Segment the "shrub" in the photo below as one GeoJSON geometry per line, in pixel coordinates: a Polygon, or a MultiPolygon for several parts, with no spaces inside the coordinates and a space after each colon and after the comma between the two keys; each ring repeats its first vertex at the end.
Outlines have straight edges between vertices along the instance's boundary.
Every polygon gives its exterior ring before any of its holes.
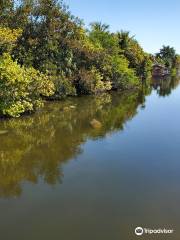
{"type": "Polygon", "coordinates": [[[60,77],[54,77],[54,81],[53,81],[55,85],[55,94],[50,98],[53,99],[62,99],[66,97],[67,96],[76,96],[76,89],[73,85],[71,80],[62,76],[60,77]]]}
{"type": "Polygon", "coordinates": [[[39,72],[32,68],[27,68],[22,67],[12,60],[9,54],[7,53],[0,57],[0,115],[15,117],[19,117],[22,113],[33,111],[44,103],[42,101],[42,96],[51,96],[54,92],[54,87],[53,82],[49,80],[47,76],[39,72]]]}
{"type": "Polygon", "coordinates": [[[0,27],[0,54],[2,54],[4,52],[10,52],[14,46],[17,39],[20,35],[21,35],[22,31],[21,29],[17,29],[11,30],[10,28],[4,27],[0,27]]]}
{"type": "Polygon", "coordinates": [[[135,86],[139,84],[138,78],[137,78],[133,69],[128,68],[128,60],[123,57],[116,55],[113,56],[107,55],[104,61],[103,63],[102,61],[102,69],[103,75],[105,79],[109,79],[112,83],[113,90],[114,89],[121,89],[121,90],[130,88],[135,86]]]}
{"type": "Polygon", "coordinates": [[[78,81],[76,85],[77,87],[77,92],[80,94],[95,94],[106,91],[111,90],[111,85],[110,81],[102,81],[103,77],[98,70],[94,67],[90,70],[81,69],[79,73],[78,81]]]}

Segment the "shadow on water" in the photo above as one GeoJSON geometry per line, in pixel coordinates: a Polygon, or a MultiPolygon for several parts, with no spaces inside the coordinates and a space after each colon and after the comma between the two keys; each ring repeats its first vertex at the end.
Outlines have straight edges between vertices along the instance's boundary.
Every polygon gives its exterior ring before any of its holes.
{"type": "MultiPolygon", "coordinates": [[[[123,131],[124,125],[127,121],[132,119],[137,113],[138,107],[145,108],[145,96],[151,93],[151,89],[143,85],[141,89],[135,92],[121,93],[104,94],[96,97],[90,96],[69,99],[62,102],[47,103],[43,110],[31,116],[25,117],[18,119],[11,119],[0,122],[0,197],[10,198],[16,196],[20,196],[22,192],[22,184],[26,181],[36,184],[40,178],[46,183],[52,185],[63,182],[63,175],[62,164],[70,160],[75,158],[83,152],[83,144],[89,139],[96,140],[117,131],[123,131]],[[91,123],[94,118],[99,123],[98,127],[92,125],[91,123]]],[[[160,96],[164,96],[170,94],[171,90],[177,86],[178,80],[158,80],[154,80],[152,85],[160,96]]]]}

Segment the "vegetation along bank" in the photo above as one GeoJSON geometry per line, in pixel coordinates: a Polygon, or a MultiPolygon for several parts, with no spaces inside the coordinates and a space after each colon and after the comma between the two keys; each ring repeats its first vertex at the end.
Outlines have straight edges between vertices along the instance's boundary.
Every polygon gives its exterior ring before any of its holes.
{"type": "Polygon", "coordinates": [[[45,100],[60,100],[68,96],[76,96],[84,94],[97,94],[112,90],[125,90],[139,87],[145,81],[151,77],[153,64],[157,63],[165,66],[172,74],[176,74],[176,67],[180,61],[179,57],[173,48],[165,46],[154,56],[145,52],[135,38],[130,35],[128,31],[111,32],[108,25],[97,22],[91,23],[88,31],[84,26],[83,21],[72,15],[62,1],[52,0],[34,0],[30,1],[22,0],[16,1],[16,3],[12,0],[2,0],[0,3],[0,116],[14,117],[18,117],[25,113],[32,112],[42,106],[45,100]]]}

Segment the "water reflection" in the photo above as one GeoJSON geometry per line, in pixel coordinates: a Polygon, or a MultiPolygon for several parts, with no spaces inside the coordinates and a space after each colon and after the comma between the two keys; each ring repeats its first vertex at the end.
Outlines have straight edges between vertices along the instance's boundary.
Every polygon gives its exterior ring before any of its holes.
{"type": "MultiPolygon", "coordinates": [[[[48,103],[42,111],[33,115],[19,119],[12,119],[0,122],[0,197],[19,197],[22,193],[22,184],[26,181],[36,184],[40,178],[46,183],[52,185],[63,182],[63,175],[62,164],[77,157],[83,150],[82,144],[89,139],[96,139],[101,138],[116,131],[122,131],[125,123],[136,115],[138,107],[145,108],[145,97],[151,93],[151,89],[144,84],[139,91],[124,93],[103,94],[97,97],[92,96],[69,99],[63,102],[52,103],[48,103]],[[99,128],[94,127],[90,124],[93,119],[97,120],[100,124],[99,128]]],[[[157,90],[157,93],[161,96],[165,96],[171,93],[171,90],[175,88],[178,84],[177,78],[169,78],[165,80],[161,79],[154,79],[152,83],[153,88],[157,90]]]]}
{"type": "Polygon", "coordinates": [[[166,76],[168,77],[156,78],[152,79],[152,87],[156,90],[158,95],[164,97],[169,96],[171,94],[172,90],[176,88],[179,84],[179,80],[180,80],[178,76],[176,77],[166,76]]]}
{"type": "Polygon", "coordinates": [[[0,196],[5,197],[20,196],[22,192],[22,182],[27,181],[36,184],[40,178],[49,184],[53,185],[63,180],[63,173],[61,165],[69,160],[74,158],[82,152],[82,144],[88,139],[97,139],[118,130],[123,130],[124,123],[135,116],[139,105],[144,105],[145,99],[145,95],[148,91],[144,87],[138,92],[134,92],[123,94],[105,94],[98,97],[85,97],[70,99],[59,103],[48,103],[44,109],[40,112],[31,116],[18,119],[13,119],[0,122],[0,196]],[[90,123],[94,118],[101,123],[101,128],[93,128],[90,123]]]}

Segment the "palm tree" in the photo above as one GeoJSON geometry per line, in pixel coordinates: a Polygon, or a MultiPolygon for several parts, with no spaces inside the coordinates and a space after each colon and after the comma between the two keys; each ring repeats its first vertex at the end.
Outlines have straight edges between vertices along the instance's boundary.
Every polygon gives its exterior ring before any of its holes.
{"type": "Polygon", "coordinates": [[[96,31],[105,32],[109,32],[109,25],[105,24],[103,24],[100,22],[94,22],[90,24],[90,25],[92,29],[92,30],[96,31]]]}
{"type": "Polygon", "coordinates": [[[164,61],[166,67],[171,68],[172,68],[172,67],[174,64],[176,57],[176,52],[174,48],[169,46],[163,46],[161,50],[160,48],[160,52],[156,54],[156,58],[158,58],[164,61]]]}
{"type": "Polygon", "coordinates": [[[119,45],[121,49],[125,50],[126,49],[129,47],[130,43],[134,38],[134,36],[130,37],[130,32],[128,31],[120,31],[122,32],[118,32],[117,35],[119,41],[119,45]]]}

